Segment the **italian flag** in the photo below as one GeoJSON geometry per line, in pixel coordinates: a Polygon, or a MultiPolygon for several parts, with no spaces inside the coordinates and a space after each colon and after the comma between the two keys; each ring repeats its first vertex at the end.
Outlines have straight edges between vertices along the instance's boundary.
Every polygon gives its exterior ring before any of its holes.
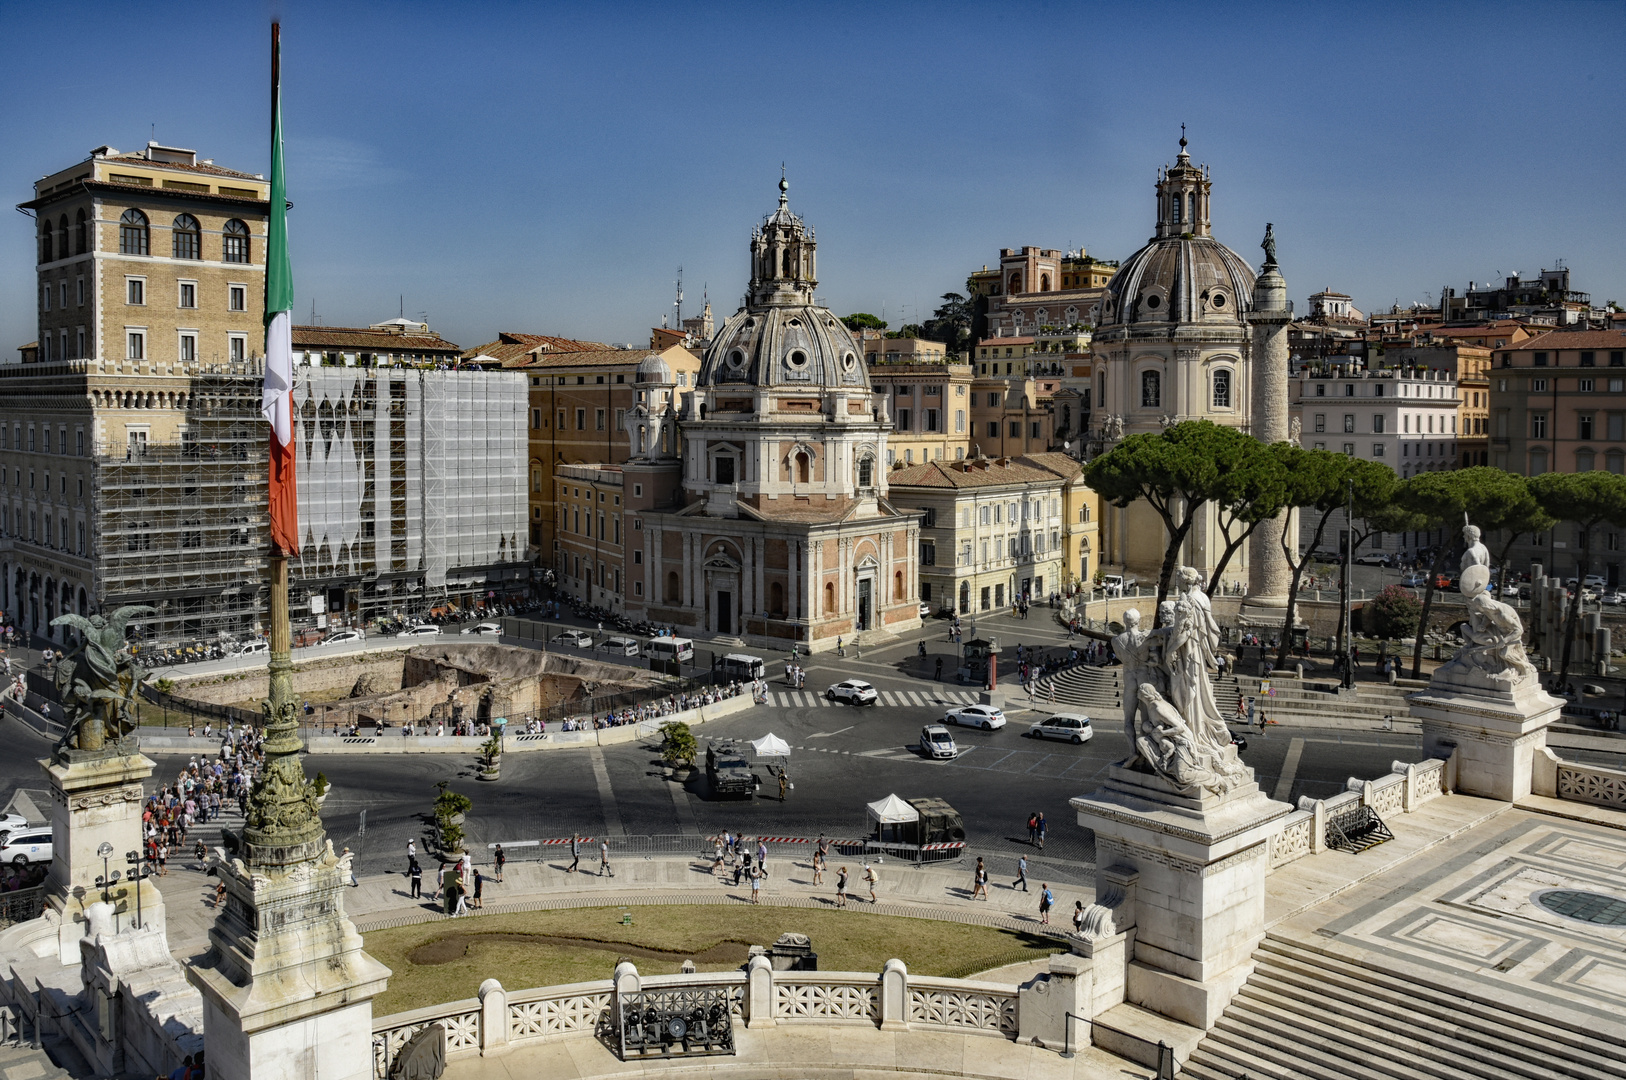
{"type": "Polygon", "coordinates": [[[265,331],[265,368],[261,411],[270,424],[269,501],[270,534],[273,547],[286,554],[297,554],[300,548],[298,524],[293,415],[293,371],[291,333],[293,286],[287,239],[286,202],[280,98],[280,26],[273,23],[272,76],[272,141],[264,312],[265,331]]]}

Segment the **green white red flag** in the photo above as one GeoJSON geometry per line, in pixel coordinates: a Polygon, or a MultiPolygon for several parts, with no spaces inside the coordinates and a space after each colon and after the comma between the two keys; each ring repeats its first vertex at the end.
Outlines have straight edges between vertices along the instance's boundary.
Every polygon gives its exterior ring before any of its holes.
{"type": "Polygon", "coordinates": [[[297,505],[293,411],[293,369],[291,335],[293,288],[287,236],[287,211],[280,98],[280,24],[272,24],[272,124],[270,185],[264,307],[265,338],[265,366],[261,411],[270,424],[269,493],[270,536],[274,547],[287,554],[296,554],[300,551],[297,505]]]}

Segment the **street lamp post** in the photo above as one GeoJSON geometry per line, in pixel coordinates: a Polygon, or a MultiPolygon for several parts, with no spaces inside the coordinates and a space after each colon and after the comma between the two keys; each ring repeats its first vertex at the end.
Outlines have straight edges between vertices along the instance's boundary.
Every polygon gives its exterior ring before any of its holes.
{"type": "Polygon", "coordinates": [[[141,883],[145,876],[142,865],[144,848],[144,845],[126,853],[126,860],[131,868],[126,880],[134,880],[136,889],[136,917],[134,925],[138,930],[143,924],[141,909],[141,883]]]}
{"type": "MultiPolygon", "coordinates": [[[[96,854],[104,859],[104,874],[96,878],[96,884],[102,891],[102,899],[104,903],[111,903],[111,898],[109,892],[110,887],[118,881],[122,875],[118,872],[110,872],[108,866],[109,860],[114,853],[114,847],[108,842],[104,841],[99,845],[96,854]]],[[[115,935],[118,931],[118,915],[116,906],[114,906],[115,928],[115,935]]]]}

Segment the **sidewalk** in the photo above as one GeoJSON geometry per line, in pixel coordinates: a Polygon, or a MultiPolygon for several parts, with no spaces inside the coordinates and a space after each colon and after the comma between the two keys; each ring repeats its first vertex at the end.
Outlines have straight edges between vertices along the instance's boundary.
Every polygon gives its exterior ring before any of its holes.
{"type": "MultiPolygon", "coordinates": [[[[990,899],[970,900],[974,859],[929,869],[889,860],[874,863],[880,877],[876,905],[870,903],[860,860],[831,857],[822,885],[813,886],[810,854],[770,859],[761,901],[769,906],[833,907],[836,870],[845,864],[849,870],[849,909],[857,913],[925,917],[1034,932],[1043,931],[1038,910],[1042,879],[1030,872],[1029,892],[1011,888],[1011,878],[990,874],[990,899]]],[[[534,910],[650,904],[750,904],[749,883],[734,886],[732,870],[712,875],[709,857],[649,856],[616,859],[612,864],[613,877],[599,877],[596,845],[585,846],[579,873],[567,875],[568,851],[542,861],[508,862],[503,883],[495,882],[485,852],[476,866],[486,876],[483,909],[473,914],[502,914],[534,910]]],[[[437,863],[433,857],[419,857],[424,870],[423,898],[414,901],[405,872],[365,877],[344,898],[348,915],[362,932],[447,918],[430,900],[437,863]]],[[[189,860],[184,866],[172,861],[170,874],[155,881],[165,898],[170,950],[178,958],[196,955],[208,947],[207,936],[216,914],[212,905],[213,883],[189,860]]],[[[1050,882],[1055,901],[1050,929],[1059,935],[1070,931],[1074,901],[1094,902],[1093,888],[1050,882]]]]}

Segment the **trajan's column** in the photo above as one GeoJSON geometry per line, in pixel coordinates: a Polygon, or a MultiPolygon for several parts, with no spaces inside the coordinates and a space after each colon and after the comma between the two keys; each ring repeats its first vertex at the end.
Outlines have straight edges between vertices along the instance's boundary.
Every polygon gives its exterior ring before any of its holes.
{"type": "MultiPolygon", "coordinates": [[[[1272,226],[1268,224],[1264,240],[1265,261],[1255,282],[1252,309],[1248,314],[1252,337],[1252,370],[1251,433],[1266,445],[1289,439],[1288,330],[1292,317],[1284,279],[1278,270],[1272,226]]],[[[1285,609],[1291,581],[1291,568],[1281,546],[1282,530],[1291,511],[1286,511],[1275,519],[1260,525],[1251,538],[1248,609],[1267,609],[1244,612],[1255,623],[1285,609]]]]}

